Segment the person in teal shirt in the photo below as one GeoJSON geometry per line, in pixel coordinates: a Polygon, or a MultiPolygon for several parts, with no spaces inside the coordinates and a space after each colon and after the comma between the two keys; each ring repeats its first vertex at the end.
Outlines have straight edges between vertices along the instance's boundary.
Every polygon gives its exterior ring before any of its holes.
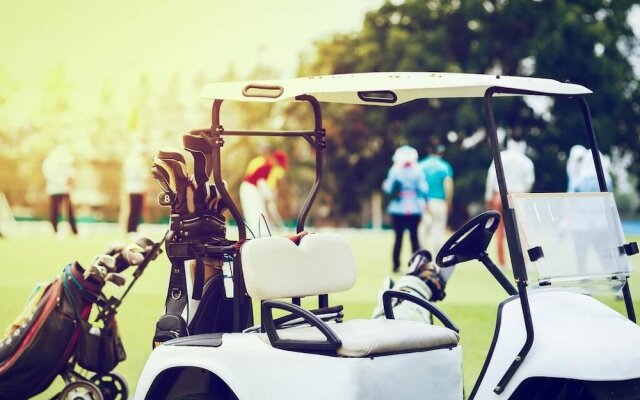
{"type": "Polygon", "coordinates": [[[451,166],[447,161],[442,158],[445,148],[437,138],[432,138],[427,149],[428,155],[419,162],[419,166],[428,184],[429,190],[428,195],[429,207],[424,211],[422,221],[419,227],[419,240],[423,247],[435,254],[439,251],[445,239],[448,216],[451,209],[451,204],[453,196],[453,171],[451,166]]]}

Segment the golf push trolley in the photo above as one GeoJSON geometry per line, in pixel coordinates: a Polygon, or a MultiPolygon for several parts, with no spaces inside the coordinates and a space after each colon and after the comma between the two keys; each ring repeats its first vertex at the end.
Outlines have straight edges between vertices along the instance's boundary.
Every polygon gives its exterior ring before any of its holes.
{"type": "MultiPolygon", "coordinates": [[[[631,399],[640,397],[640,329],[636,324],[628,279],[631,273],[628,257],[638,252],[636,243],[625,243],[615,202],[607,190],[598,149],[585,96],[591,92],[583,86],[546,79],[470,74],[428,73],[369,73],[264,81],[216,83],[205,86],[201,96],[212,101],[212,128],[193,131],[188,135],[202,146],[184,142],[189,152],[198,146],[201,162],[195,166],[202,207],[210,209],[213,201],[228,208],[238,227],[238,241],[197,242],[181,228],[190,217],[173,211],[168,249],[178,243],[174,251],[168,250],[177,278],[170,279],[166,324],[158,323],[156,341],[164,343],[153,350],[138,383],[134,399],[328,399],[383,399],[396,398],[463,399],[462,354],[457,326],[431,303],[401,291],[388,291],[383,295],[386,319],[344,319],[342,306],[329,304],[328,294],[351,289],[356,279],[354,257],[346,240],[338,234],[304,232],[305,221],[321,184],[325,139],[320,102],[385,106],[394,106],[418,99],[482,98],[504,212],[482,212],[456,231],[439,252],[435,261],[442,269],[474,259],[482,263],[508,295],[499,306],[493,340],[478,380],[469,396],[478,399],[560,398],[565,399],[631,399]],[[508,193],[493,110],[496,96],[550,96],[559,101],[573,101],[581,110],[599,181],[601,193],[508,193]],[[316,152],[316,179],[297,219],[296,238],[272,237],[247,240],[245,225],[223,182],[220,167],[225,135],[303,137],[316,152]],[[224,101],[273,102],[288,100],[306,102],[313,109],[314,125],[310,130],[264,131],[229,130],[221,125],[221,107],[224,101]],[[231,322],[197,335],[189,330],[189,312],[184,313],[193,298],[202,296],[203,268],[196,266],[192,274],[184,273],[183,261],[192,259],[202,266],[210,255],[216,264],[231,263],[227,276],[233,285],[221,285],[228,300],[221,314],[200,315],[200,320],[226,318],[231,322]],[[628,315],[624,317],[568,282],[617,282],[621,287],[628,315]],[[504,222],[515,280],[515,286],[490,259],[486,249],[502,218],[504,222]],[[444,326],[394,319],[392,301],[397,298],[417,304],[432,313],[444,326]],[[310,310],[301,307],[301,297],[318,296],[318,308],[310,310]],[[252,326],[252,300],[260,303],[260,325],[252,326]],[[284,317],[274,318],[274,309],[287,312],[284,317]],[[194,289],[183,283],[192,275],[194,289]],[[528,275],[538,274],[535,283],[528,275]]],[[[166,155],[156,161],[156,178],[163,184],[168,204],[175,208],[184,169],[178,156],[166,155]]],[[[217,211],[218,234],[222,233],[223,220],[217,211]]]]}
{"type": "Polygon", "coordinates": [[[36,285],[23,311],[0,338],[0,399],[17,400],[30,398],[44,391],[59,374],[65,384],[61,391],[53,396],[52,400],[126,400],[129,396],[128,385],[124,378],[113,369],[127,357],[117,328],[116,315],[119,306],[148,265],[161,251],[161,243],[155,243],[144,237],[127,246],[110,246],[104,254],[95,257],[90,266],[85,269],[77,262],[70,263],[64,267],[61,274],[48,283],[36,285]],[[103,289],[108,282],[120,287],[126,285],[126,279],[121,273],[132,266],[136,266],[128,285],[119,297],[106,295],[103,289]],[[89,323],[94,307],[97,312],[94,320],[89,323]]]}

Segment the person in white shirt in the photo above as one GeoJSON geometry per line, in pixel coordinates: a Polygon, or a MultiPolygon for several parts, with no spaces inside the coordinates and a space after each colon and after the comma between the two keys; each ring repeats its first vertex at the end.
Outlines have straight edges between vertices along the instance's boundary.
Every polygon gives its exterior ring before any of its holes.
{"type": "Polygon", "coordinates": [[[60,145],[55,148],[43,162],[42,169],[46,182],[46,192],[49,196],[50,200],[50,220],[55,232],[58,233],[58,219],[61,207],[66,203],[67,209],[67,218],[73,233],[77,234],[78,232],[70,196],[69,194],[73,184],[73,177],[74,173],[73,166],[74,161],[73,156],[65,146],[60,145]]]}
{"type": "MultiPolygon", "coordinates": [[[[525,154],[526,144],[520,135],[513,134],[512,139],[507,142],[507,149],[501,152],[501,156],[507,189],[509,193],[517,193],[530,192],[535,180],[535,176],[534,165],[531,159],[525,154]]],[[[502,206],[494,163],[492,162],[487,174],[485,196],[485,208],[492,209],[502,212],[502,206]]],[[[496,235],[496,239],[498,258],[498,265],[502,267],[506,266],[506,259],[504,242],[505,238],[504,226],[501,219],[496,235]]]]}
{"type": "Polygon", "coordinates": [[[123,174],[124,192],[128,198],[129,211],[127,221],[127,231],[130,235],[136,232],[144,206],[144,198],[147,191],[147,183],[150,175],[149,168],[149,162],[144,156],[143,146],[138,143],[134,143],[131,147],[130,152],[123,162],[123,174]]]}
{"type": "MultiPolygon", "coordinates": [[[[567,192],[599,192],[600,189],[594,161],[591,150],[580,145],[576,145],[571,148],[566,167],[568,180],[568,185],[567,192]]],[[[600,153],[601,162],[605,178],[605,182],[609,191],[612,191],[612,178],[610,173],[611,165],[610,158],[600,153]]]]}

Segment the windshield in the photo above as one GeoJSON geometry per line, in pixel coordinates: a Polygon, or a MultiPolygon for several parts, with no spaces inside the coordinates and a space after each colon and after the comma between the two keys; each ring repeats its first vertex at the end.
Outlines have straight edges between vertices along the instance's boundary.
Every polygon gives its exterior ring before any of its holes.
{"type": "Polygon", "coordinates": [[[587,278],[597,278],[626,277],[632,272],[628,257],[621,248],[625,243],[622,227],[612,193],[541,193],[537,194],[515,193],[509,195],[511,207],[515,209],[517,225],[526,266],[537,271],[539,284],[557,281],[579,280],[587,278]],[[535,261],[531,261],[528,250],[540,246],[544,256],[535,261]]]}

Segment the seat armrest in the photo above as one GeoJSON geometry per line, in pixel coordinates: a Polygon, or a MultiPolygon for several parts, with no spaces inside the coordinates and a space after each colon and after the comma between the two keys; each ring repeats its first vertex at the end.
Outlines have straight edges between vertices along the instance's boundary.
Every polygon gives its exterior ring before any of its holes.
{"type": "Polygon", "coordinates": [[[410,293],[396,290],[388,290],[383,293],[382,299],[383,299],[384,312],[387,319],[395,319],[393,309],[391,302],[393,298],[411,302],[427,310],[439,320],[446,327],[459,334],[459,330],[455,324],[439,309],[431,303],[410,293]]]}
{"type": "Polygon", "coordinates": [[[273,347],[286,350],[307,351],[335,352],[343,344],[330,327],[314,314],[294,304],[277,300],[266,300],[262,302],[261,310],[262,330],[267,333],[270,342],[273,347]],[[277,333],[276,325],[273,318],[273,309],[279,309],[287,311],[296,316],[301,318],[312,326],[316,327],[327,339],[323,341],[309,340],[285,340],[280,338],[277,333]]]}

